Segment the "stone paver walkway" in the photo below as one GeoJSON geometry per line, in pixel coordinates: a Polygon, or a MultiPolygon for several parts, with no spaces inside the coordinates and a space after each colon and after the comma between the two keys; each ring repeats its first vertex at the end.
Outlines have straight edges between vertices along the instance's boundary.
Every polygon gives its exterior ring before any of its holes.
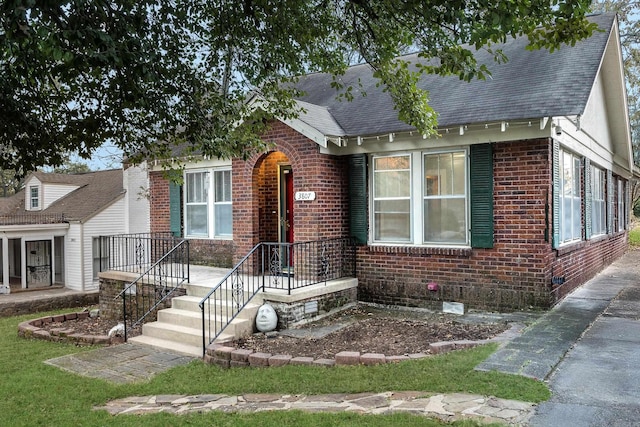
{"type": "Polygon", "coordinates": [[[359,413],[377,414],[407,413],[439,418],[446,421],[472,418],[486,422],[492,422],[518,426],[525,425],[533,412],[535,404],[530,403],[469,394],[436,394],[409,391],[403,392],[316,395],[311,396],[301,395],[258,394],[232,395],[217,394],[203,395],[166,395],[129,397],[109,402],[104,406],[93,408],[97,410],[107,410],[111,415],[132,414],[144,414],[162,412],[178,414],[212,411],[237,412],[252,412],[282,410],[298,410],[310,412],[338,412],[347,411],[359,413]]]}
{"type": "Polygon", "coordinates": [[[152,348],[127,343],[124,344],[101,348],[95,350],[68,355],[48,360],[44,363],[81,375],[93,378],[97,378],[120,384],[147,380],[156,374],[163,372],[170,368],[186,364],[194,360],[194,358],[165,351],[160,351],[152,348]]]}

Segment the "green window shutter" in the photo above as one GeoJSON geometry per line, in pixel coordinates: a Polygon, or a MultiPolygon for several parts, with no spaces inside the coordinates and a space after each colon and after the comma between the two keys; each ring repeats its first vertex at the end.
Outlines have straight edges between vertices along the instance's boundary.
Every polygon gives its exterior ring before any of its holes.
{"type": "Polygon", "coordinates": [[[367,202],[367,170],[366,172],[367,162],[366,155],[360,154],[358,155],[353,155],[349,157],[349,214],[350,236],[354,238],[358,244],[362,245],[367,243],[368,237],[367,202]]]}
{"type": "Polygon", "coordinates": [[[584,175],[585,197],[584,210],[585,232],[585,237],[587,240],[591,238],[592,232],[592,176],[591,172],[590,159],[584,157],[584,175]]]}
{"type": "Polygon", "coordinates": [[[559,142],[557,140],[553,140],[552,147],[553,152],[552,155],[552,170],[553,192],[552,196],[553,198],[553,207],[552,220],[553,222],[552,227],[553,231],[552,238],[552,246],[555,250],[559,247],[560,241],[560,194],[561,190],[560,185],[560,175],[561,171],[559,142]]]}
{"type": "Polygon", "coordinates": [[[181,187],[177,184],[170,180],[169,185],[169,201],[170,223],[170,231],[177,237],[181,237],[181,203],[180,199],[181,191],[181,187]]]}
{"type": "Polygon", "coordinates": [[[607,203],[606,211],[607,217],[607,234],[613,233],[614,223],[614,202],[615,204],[614,195],[614,185],[613,174],[611,170],[607,170],[607,193],[606,197],[607,203]]]}
{"type": "Polygon", "coordinates": [[[470,151],[470,176],[471,228],[471,246],[477,248],[493,248],[494,232],[493,205],[493,153],[491,144],[480,144],[476,145],[472,145],[470,151]]]}

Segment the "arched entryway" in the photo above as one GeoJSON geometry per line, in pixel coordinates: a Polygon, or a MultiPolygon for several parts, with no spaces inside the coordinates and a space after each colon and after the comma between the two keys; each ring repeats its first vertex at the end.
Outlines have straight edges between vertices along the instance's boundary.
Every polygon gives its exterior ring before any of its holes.
{"type": "Polygon", "coordinates": [[[293,243],[295,234],[294,207],[294,171],[287,156],[281,152],[272,152],[265,155],[262,160],[257,163],[254,175],[254,195],[258,200],[258,215],[259,241],[264,242],[293,243]]]}

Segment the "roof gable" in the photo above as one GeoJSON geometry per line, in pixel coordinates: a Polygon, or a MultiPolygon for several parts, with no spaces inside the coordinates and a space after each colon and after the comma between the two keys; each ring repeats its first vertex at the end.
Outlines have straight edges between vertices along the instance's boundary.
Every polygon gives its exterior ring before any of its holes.
{"type": "Polygon", "coordinates": [[[86,221],[121,197],[125,192],[123,185],[123,173],[121,169],[101,171],[79,174],[58,174],[37,172],[33,174],[44,186],[48,184],[53,185],[63,184],[69,186],[74,186],[72,190],[51,203],[42,210],[31,212],[25,210],[25,188],[15,195],[0,202],[0,214],[7,216],[20,215],[23,220],[32,214],[33,218],[32,223],[37,223],[40,217],[47,216],[63,217],[67,220],[86,221]]]}

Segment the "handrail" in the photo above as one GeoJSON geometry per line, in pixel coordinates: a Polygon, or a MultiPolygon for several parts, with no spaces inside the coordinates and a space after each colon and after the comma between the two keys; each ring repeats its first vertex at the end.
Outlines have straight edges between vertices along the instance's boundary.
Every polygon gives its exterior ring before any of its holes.
{"type": "Polygon", "coordinates": [[[146,317],[157,309],[159,305],[175,292],[182,284],[189,281],[189,241],[182,240],[162,256],[147,269],[125,287],[114,299],[122,297],[123,305],[124,340],[127,340],[129,330],[141,324],[146,317]],[[127,308],[127,299],[132,300],[127,308]]]}
{"type": "Polygon", "coordinates": [[[253,247],[236,265],[199,303],[202,314],[202,331],[203,355],[206,350],[206,346],[214,341],[254,297],[257,293],[267,288],[285,291],[289,294],[296,289],[345,277],[355,277],[355,244],[352,238],[339,238],[320,241],[289,243],[262,242],[253,247]]]}
{"type": "Polygon", "coordinates": [[[199,304],[202,314],[202,332],[203,356],[207,345],[207,334],[210,338],[209,343],[213,342],[259,291],[264,289],[264,286],[260,284],[259,276],[251,274],[246,277],[250,278],[251,290],[246,298],[243,276],[241,276],[240,271],[244,271],[248,260],[252,259],[261,247],[263,243],[259,243],[244,257],[240,260],[237,264],[206,296],[202,298],[199,304]],[[228,295],[223,286],[228,285],[231,279],[231,288],[232,300],[235,304],[230,307],[227,303],[228,295]],[[212,314],[211,299],[213,297],[213,312],[212,314]],[[218,320],[220,320],[220,328],[218,328],[218,320]],[[209,309],[205,312],[205,306],[209,309]],[[206,326],[208,317],[208,329],[206,326]],[[254,281],[257,277],[259,282],[254,281]],[[219,301],[219,306],[215,303],[219,301]],[[211,329],[213,323],[213,332],[211,329]]]}

